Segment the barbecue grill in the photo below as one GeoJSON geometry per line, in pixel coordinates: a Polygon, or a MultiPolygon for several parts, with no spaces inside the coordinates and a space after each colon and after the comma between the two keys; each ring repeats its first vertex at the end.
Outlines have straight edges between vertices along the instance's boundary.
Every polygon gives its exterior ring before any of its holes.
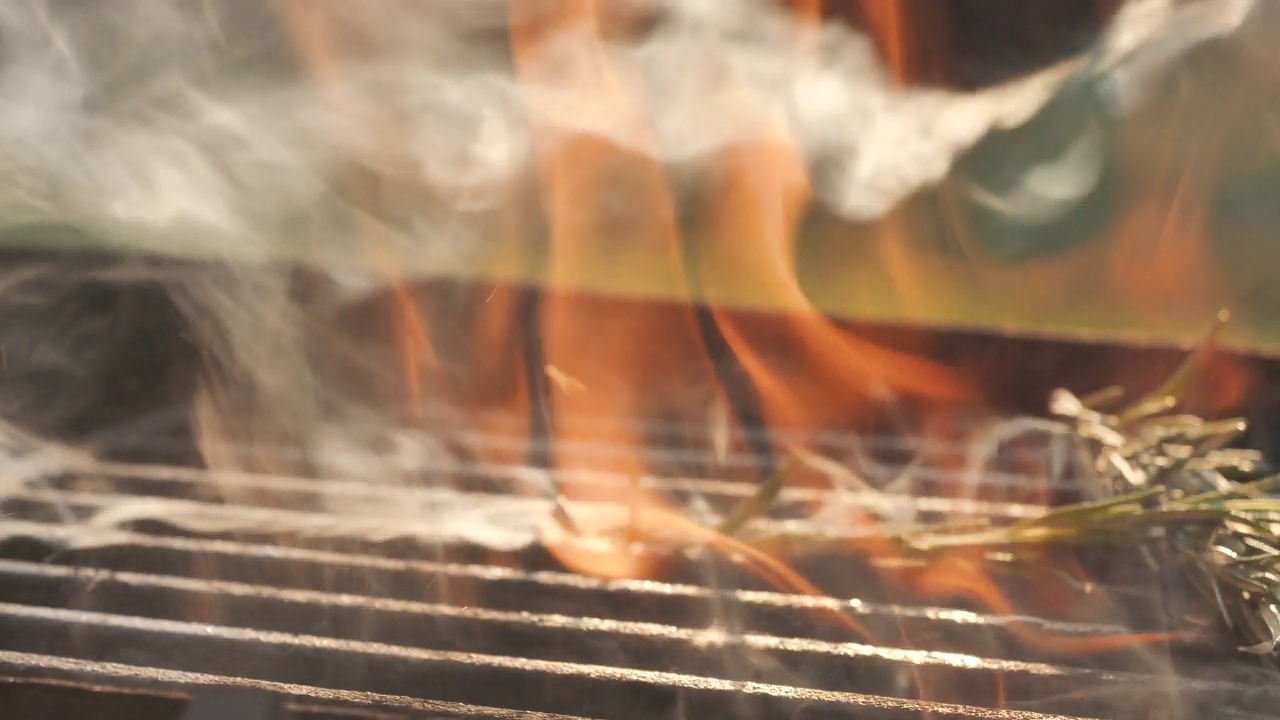
{"type": "MultiPolygon", "coordinates": [[[[520,505],[546,501],[520,492],[530,468],[449,462],[421,470],[452,483],[398,488],[350,480],[211,471],[165,465],[72,460],[34,477],[0,501],[0,664],[0,704],[14,717],[745,717],[916,718],[1185,717],[1270,717],[1279,691],[1255,662],[1239,657],[1228,644],[1203,639],[1188,647],[1166,643],[1099,655],[1069,656],[1025,644],[1010,627],[1011,618],[965,605],[904,604],[845,552],[805,558],[797,567],[823,584],[826,597],[780,592],[729,562],[692,554],[653,580],[599,580],[567,572],[530,538],[472,540],[432,519],[463,508],[494,508],[489,522],[520,536],[520,505]],[[852,636],[823,614],[834,607],[850,613],[886,640],[877,645],[852,636]],[[386,515],[394,507],[424,521],[402,525],[386,515]]],[[[888,465],[925,457],[915,475],[920,491],[891,499],[925,520],[1035,517],[1041,505],[956,497],[962,480],[948,459],[964,452],[961,446],[904,448],[907,438],[828,435],[818,445],[831,453],[854,447],[888,465]]],[[[1177,583],[1139,566],[1109,569],[1104,557],[1095,576],[1114,583],[1115,602],[1103,613],[1021,619],[1047,631],[1080,639],[1168,627],[1180,597],[1177,583]]],[[[650,478],[643,482],[674,495],[696,496],[721,513],[756,491],[753,482],[650,478]]],[[[984,482],[1024,488],[1030,481],[1011,472],[990,472],[984,482]]],[[[623,483],[604,472],[577,474],[564,483],[623,483]]],[[[461,442],[501,444],[518,438],[459,432],[461,442]]],[[[783,502],[811,499],[822,491],[784,490],[783,502]]],[[[608,457],[608,446],[580,450],[608,457]]]]}
{"type": "Polygon", "coordinates": [[[42,124],[43,95],[0,71],[0,97],[25,99],[36,121],[0,123],[0,646],[0,718],[250,718],[921,718],[976,719],[1278,717],[1275,659],[1247,655],[1188,577],[1137,549],[1063,548],[1036,565],[940,565],[906,588],[869,543],[901,528],[1027,521],[1091,494],[1053,434],[995,435],[1010,416],[1044,415],[1051,390],[1149,384],[1177,368],[1211,313],[1230,304],[1239,316],[1185,399],[1188,412],[1247,416],[1243,445],[1280,460],[1280,348],[1258,227],[1274,189],[1260,118],[1234,119],[1256,163],[1227,169],[1221,188],[1196,184],[1215,161],[1144,138],[1186,135],[1213,97],[1238,112],[1254,85],[1217,83],[1233,67],[1275,84],[1252,55],[1278,16],[1245,0],[1047,2],[1039,16],[1023,1],[755,3],[745,25],[705,3],[577,3],[501,2],[462,4],[280,2],[277,6],[121,0],[118,18],[89,3],[35,3],[0,15],[0,42],[35,26],[15,68],[93,87],[42,124]],[[907,128],[934,124],[949,131],[936,158],[895,131],[880,135],[939,172],[875,172],[870,195],[834,197],[840,178],[885,153],[750,109],[781,77],[809,93],[831,79],[795,57],[828,60],[907,128]],[[708,98],[719,88],[751,119],[715,143],[651,108],[646,74],[702,76],[663,49],[710,61],[743,50],[747,81],[728,60],[714,88],[672,94],[670,104],[725,112],[708,98]],[[777,496],[746,523],[765,548],[690,540],[679,523],[710,529],[760,498],[778,477],[777,496]],[[1050,166],[1093,146],[1103,146],[1094,180],[1070,198],[1050,166]],[[162,100],[111,103],[123,67],[162,100]],[[560,21],[592,52],[543,58],[560,21]],[[339,111],[353,102],[385,92],[395,110],[383,118],[339,111]],[[600,552],[591,522],[623,517],[624,539],[600,552]],[[809,162],[819,202],[796,219],[797,181],[809,162]],[[427,93],[391,71],[407,59],[432,70],[427,93]],[[161,160],[116,168],[109,140],[161,160]],[[1043,191],[1032,220],[995,200],[1043,191]],[[1165,260],[1186,256],[1216,262],[1211,282],[1165,260]],[[658,508],[674,527],[642,536],[637,518],[658,508]],[[510,107],[528,101],[533,131],[510,131],[510,107]],[[1127,31],[1098,40],[1119,11],[1127,31]],[[496,180],[476,169],[487,162],[512,172],[496,180]],[[607,564],[620,546],[635,565],[607,564]],[[516,168],[513,146],[538,159],[516,168]]]}

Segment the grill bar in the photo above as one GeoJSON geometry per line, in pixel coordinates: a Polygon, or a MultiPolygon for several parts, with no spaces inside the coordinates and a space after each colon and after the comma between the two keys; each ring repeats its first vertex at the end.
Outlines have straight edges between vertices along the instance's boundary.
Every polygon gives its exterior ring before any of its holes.
{"type": "Polygon", "coordinates": [[[434,718],[485,720],[586,720],[580,717],[468,705],[392,695],[346,691],[303,685],[269,682],[248,678],[203,674],[39,654],[0,651],[0,707],[21,711],[25,709],[38,710],[42,702],[61,716],[93,717],[97,720],[132,720],[139,717],[176,718],[194,693],[214,688],[240,688],[267,692],[285,699],[293,720],[323,720],[341,718],[377,720],[427,714],[434,718]],[[69,702],[86,709],[82,715],[68,709],[69,702]]]}
{"type": "MultiPolygon", "coordinates": [[[[570,616],[588,607],[594,617],[621,622],[649,623],[698,628],[711,626],[722,609],[732,607],[737,623],[747,631],[763,632],[767,628],[785,628],[791,638],[829,639],[834,629],[817,614],[823,610],[838,610],[851,614],[870,628],[892,629],[897,634],[930,639],[933,650],[956,653],[982,646],[1024,658],[1028,653],[990,640],[1006,632],[1007,618],[942,607],[904,606],[764,591],[736,590],[715,591],[694,585],[648,581],[605,581],[552,571],[527,571],[496,566],[397,560],[374,556],[217,540],[159,537],[121,531],[90,537],[88,546],[77,546],[81,532],[51,525],[0,521],[0,532],[35,543],[21,550],[12,542],[6,553],[33,561],[133,573],[194,578],[212,590],[217,584],[201,577],[217,577],[220,581],[254,584],[267,577],[279,589],[315,589],[341,596],[368,596],[387,600],[452,602],[495,610],[570,616]]],[[[1046,632],[1080,637],[1124,633],[1126,628],[1116,625],[1037,620],[1035,626],[1046,632]]]]}
{"type": "MultiPolygon", "coordinates": [[[[50,477],[48,486],[68,491],[96,483],[114,493],[177,498],[207,498],[211,488],[225,491],[266,491],[271,495],[263,499],[281,508],[316,507],[321,499],[382,500],[427,502],[468,493],[487,494],[529,491],[550,482],[551,474],[531,468],[457,463],[444,463],[422,466],[412,474],[435,478],[435,487],[414,489],[349,481],[228,472],[213,473],[196,469],[148,465],[103,463],[50,477]]],[[[1015,519],[1037,517],[1045,512],[1042,506],[1011,502],[997,502],[961,497],[919,496],[849,492],[849,501],[910,508],[926,515],[968,515],[1015,519]]],[[[673,494],[696,493],[715,506],[727,507],[757,492],[757,483],[699,479],[646,477],[639,480],[640,487],[673,494]]],[[[557,485],[630,489],[634,483],[631,477],[603,472],[555,473],[557,485]]],[[[782,502],[814,502],[825,498],[828,491],[801,487],[787,487],[779,495],[782,502]]],[[[983,486],[1004,480],[1011,484],[1028,485],[1029,479],[1022,475],[997,475],[983,474],[983,486]]],[[[948,478],[948,482],[959,483],[958,472],[925,467],[918,469],[920,477],[948,478]]]]}
{"type": "Polygon", "coordinates": [[[616,716],[622,710],[636,717],[679,717],[678,713],[707,718],[746,716],[773,717],[846,718],[860,710],[871,717],[906,718],[929,712],[939,718],[999,718],[1003,720],[1044,720],[1060,716],[1028,712],[987,709],[950,704],[692,676],[674,673],[414,648],[294,634],[0,603],[0,641],[5,649],[31,653],[41,648],[48,652],[106,662],[140,665],[168,664],[172,669],[301,685],[308,678],[321,679],[325,687],[356,692],[394,694],[393,688],[411,687],[428,698],[479,705],[517,702],[523,707],[552,714],[567,706],[587,715],[616,716]]]}
{"type": "MultiPolygon", "coordinates": [[[[732,637],[718,630],[694,630],[658,624],[512,612],[341,595],[129,573],[109,573],[0,561],[0,581],[17,592],[0,583],[0,600],[48,606],[72,606],[115,615],[134,614],[172,620],[191,614],[191,608],[214,607],[212,620],[222,625],[303,633],[325,627],[326,637],[345,639],[365,638],[399,646],[465,651],[518,653],[521,657],[608,665],[626,657],[629,667],[711,677],[725,673],[724,653],[747,654],[752,666],[765,665],[803,677],[809,686],[870,693],[891,691],[914,673],[937,699],[959,701],[942,693],[960,690],[971,695],[972,683],[995,683],[994,673],[1002,674],[1006,695],[1014,703],[1074,692],[1082,685],[1141,685],[1140,676],[1056,667],[1041,663],[987,659],[965,654],[919,651],[753,634],[732,637]]],[[[1192,683],[1190,689],[1200,692],[1239,693],[1243,688],[1227,684],[1192,683]]]]}
{"type": "MultiPolygon", "coordinates": [[[[311,538],[366,538],[388,534],[388,513],[395,513],[395,534],[454,546],[460,559],[474,559],[474,554],[457,545],[478,544],[514,550],[531,542],[536,531],[534,519],[545,515],[550,503],[530,478],[483,476],[490,492],[463,491],[439,487],[430,489],[372,488],[366,483],[238,474],[225,474],[201,480],[197,471],[177,469],[128,466],[87,473],[66,472],[41,482],[42,489],[21,490],[0,498],[0,512],[47,521],[94,517],[124,522],[149,516],[179,518],[214,535],[212,528],[227,528],[242,536],[256,535],[261,539],[290,531],[311,538]]],[[[916,502],[905,496],[862,492],[843,499],[892,516],[910,515],[916,522],[984,518],[1006,521],[1039,516],[1044,509],[1024,504],[961,499],[929,498],[916,502]]],[[[650,486],[668,493],[697,494],[713,512],[724,513],[755,491],[750,483],[718,483],[692,481],[650,482],[650,486]]],[[[561,479],[561,487],[577,482],[616,483],[619,497],[629,490],[629,482],[617,477],[592,475],[585,479],[561,479]]],[[[783,494],[782,503],[814,503],[821,497],[817,491],[798,489],[783,494]]],[[[762,528],[778,530],[796,529],[788,521],[760,522],[762,528]]],[[[823,532],[839,532],[840,528],[825,528],[823,532]]]]}
{"type": "MultiPolygon", "coordinates": [[[[869,456],[897,458],[905,463],[918,457],[933,466],[949,465],[964,459],[971,446],[966,442],[939,437],[923,444],[909,434],[852,434],[847,432],[821,431],[803,435],[753,427],[734,427],[723,435],[729,446],[727,455],[715,460],[732,468],[758,470],[760,458],[755,454],[734,448],[794,443],[834,457],[869,456]]],[[[446,439],[456,445],[472,449],[510,450],[516,456],[553,450],[549,442],[528,437],[528,418],[501,411],[470,411],[453,408],[425,407],[419,418],[437,440],[446,439]],[[467,429],[482,426],[484,431],[467,429]]],[[[649,444],[645,456],[660,464],[704,463],[714,458],[705,448],[711,447],[709,424],[649,418],[644,422],[644,434],[649,444]]],[[[616,417],[577,416],[558,418],[559,425],[568,436],[557,440],[554,449],[557,454],[580,461],[616,458],[625,451],[613,442],[580,438],[633,430],[635,424],[619,422],[616,417]]],[[[951,418],[950,429],[934,418],[936,430],[971,429],[961,417],[951,418]]],[[[287,458],[297,453],[296,448],[280,446],[272,449],[273,457],[287,458]]]]}

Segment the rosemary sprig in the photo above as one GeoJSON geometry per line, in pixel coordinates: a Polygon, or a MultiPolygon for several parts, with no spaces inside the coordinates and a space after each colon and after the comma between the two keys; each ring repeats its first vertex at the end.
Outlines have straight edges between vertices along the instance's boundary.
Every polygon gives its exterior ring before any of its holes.
{"type": "MultiPolygon", "coordinates": [[[[1225,624],[1236,632],[1247,652],[1280,657],[1280,476],[1257,478],[1263,457],[1253,450],[1227,449],[1247,428],[1243,418],[1211,421],[1177,411],[1185,393],[1211,351],[1228,316],[1222,312],[1205,342],[1156,390],[1123,407],[1123,390],[1110,387],[1079,398],[1067,390],[1054,391],[1049,409],[1068,427],[1096,499],[1051,510],[1041,516],[1002,526],[966,524],[926,526],[892,534],[905,553],[927,563],[928,555],[947,548],[970,547],[987,550],[992,558],[1025,557],[1047,547],[1104,543],[1135,550],[1183,568],[1216,605],[1225,624]]],[[[737,510],[721,530],[733,532],[766,510],[765,504],[782,488],[780,476],[737,510]]],[[[820,538],[794,538],[800,540],[821,542],[820,538]]]]}
{"type": "Polygon", "coordinates": [[[765,514],[784,488],[786,476],[789,471],[789,465],[784,465],[764,481],[756,492],[734,507],[733,511],[717,526],[717,532],[726,535],[733,535],[752,520],[765,514]]]}
{"type": "Polygon", "coordinates": [[[1073,428],[1075,441],[1089,463],[1090,483],[1102,499],[1056,509],[1041,517],[977,533],[940,535],[926,528],[903,538],[906,545],[920,552],[959,545],[1002,546],[1107,543],[1156,550],[1151,555],[1182,566],[1215,603],[1224,622],[1238,634],[1246,651],[1275,656],[1280,650],[1280,476],[1256,479],[1262,458],[1259,452],[1225,448],[1241,436],[1247,427],[1243,418],[1213,421],[1176,412],[1192,380],[1201,369],[1228,317],[1222,312],[1206,340],[1159,389],[1122,408],[1112,409],[1123,397],[1123,391],[1111,387],[1080,399],[1066,390],[1055,391],[1049,409],[1073,428]]]}

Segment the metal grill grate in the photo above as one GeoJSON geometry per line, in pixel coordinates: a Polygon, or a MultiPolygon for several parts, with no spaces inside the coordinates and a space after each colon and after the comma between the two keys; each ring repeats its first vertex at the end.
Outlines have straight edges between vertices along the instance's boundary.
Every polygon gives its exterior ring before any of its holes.
{"type": "MultiPolygon", "coordinates": [[[[208,473],[150,466],[103,466],[43,479],[0,498],[0,704],[8,717],[179,718],[193,696],[213,688],[253,689],[281,701],[288,717],[907,718],[1169,717],[1268,717],[1280,703],[1280,691],[1249,680],[1248,666],[1210,647],[1188,654],[1161,648],[1089,658],[1050,656],[1015,641],[1006,619],[959,608],[905,607],[858,594],[857,574],[826,584],[859,601],[772,592],[730,566],[698,561],[669,581],[602,581],[563,573],[536,544],[495,550],[455,537],[372,537],[368,528],[385,521],[357,508],[398,506],[429,511],[451,502],[523,502],[504,493],[519,484],[519,471],[474,467],[441,469],[461,490],[387,488],[348,482],[208,473]],[[815,609],[840,607],[900,646],[874,645],[842,635],[815,609]],[[198,527],[165,519],[199,518],[198,527]]],[[[987,515],[1025,516],[1037,510],[1017,504],[922,498],[909,501],[923,516],[987,515]]],[[[748,482],[654,481],[669,490],[697,491],[713,506],[726,507],[754,490],[748,482]]],[[[1118,632],[1133,617],[1089,622],[1037,621],[1054,633],[1087,636],[1118,632]]]]}

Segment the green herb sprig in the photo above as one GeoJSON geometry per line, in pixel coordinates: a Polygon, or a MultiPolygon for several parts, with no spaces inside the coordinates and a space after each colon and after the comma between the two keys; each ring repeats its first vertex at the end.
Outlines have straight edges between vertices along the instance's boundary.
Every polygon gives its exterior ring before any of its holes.
{"type": "MultiPolygon", "coordinates": [[[[1080,397],[1062,388],[1052,393],[1049,411],[1060,419],[1083,464],[1086,488],[1096,499],[1056,508],[1042,515],[1003,526],[970,523],[925,526],[891,534],[907,554],[923,558],[947,548],[970,547],[988,551],[989,556],[1018,559],[1047,548],[1102,543],[1143,551],[1157,562],[1179,564],[1217,607],[1223,621],[1238,637],[1245,652],[1280,657],[1280,475],[1262,476],[1263,456],[1255,451],[1229,448],[1248,428],[1243,418],[1211,421],[1179,411],[1188,389],[1205,364],[1228,317],[1222,313],[1204,343],[1156,390],[1125,405],[1123,389],[1112,387],[1080,397]]],[[[781,480],[775,477],[755,496],[741,506],[722,530],[734,532],[762,513],[781,488],[781,480]]],[[[822,543],[820,538],[791,538],[795,541],[822,543]]]]}

